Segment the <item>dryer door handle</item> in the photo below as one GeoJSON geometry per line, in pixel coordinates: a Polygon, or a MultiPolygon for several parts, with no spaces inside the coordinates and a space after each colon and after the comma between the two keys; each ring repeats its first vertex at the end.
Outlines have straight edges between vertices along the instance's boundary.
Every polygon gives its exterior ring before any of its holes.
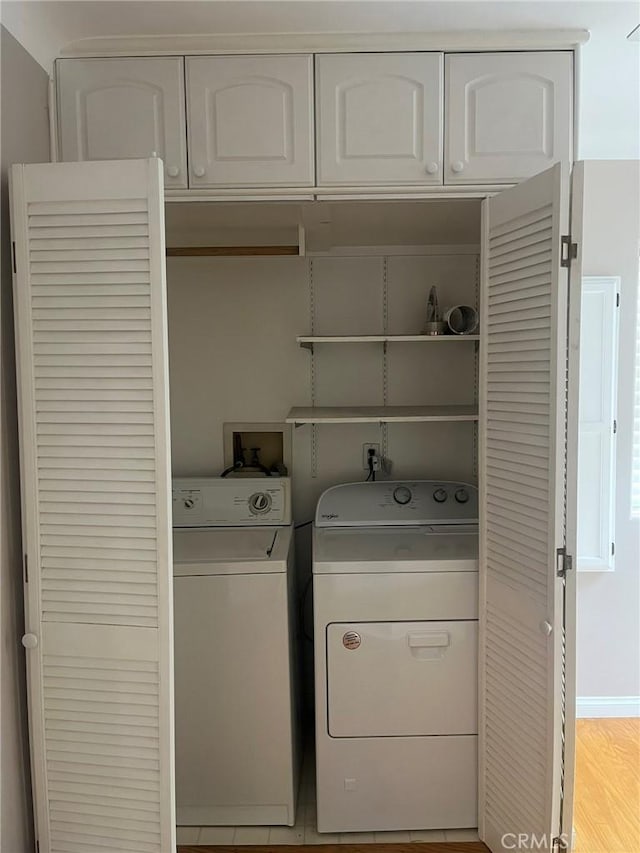
{"type": "Polygon", "coordinates": [[[410,648],[425,648],[448,647],[450,644],[450,636],[448,632],[444,631],[437,632],[408,634],[408,644],[410,648]]]}

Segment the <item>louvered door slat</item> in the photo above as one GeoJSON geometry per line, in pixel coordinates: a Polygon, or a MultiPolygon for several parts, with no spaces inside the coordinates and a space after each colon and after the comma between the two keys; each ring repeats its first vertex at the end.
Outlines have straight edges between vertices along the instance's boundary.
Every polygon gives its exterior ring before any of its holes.
{"type": "Polygon", "coordinates": [[[481,353],[481,567],[482,577],[480,675],[480,834],[492,851],[508,850],[509,839],[523,832],[544,850],[551,850],[553,837],[561,832],[561,745],[558,725],[562,712],[561,667],[558,639],[563,636],[561,583],[556,579],[556,549],[563,544],[565,440],[566,329],[567,281],[560,269],[560,230],[567,213],[560,166],[484,203],[483,339],[481,353]]]}
{"type": "Polygon", "coordinates": [[[13,225],[17,257],[16,294],[17,337],[20,371],[25,539],[28,555],[27,630],[38,638],[38,647],[29,653],[30,717],[39,851],[165,853],[174,847],[171,636],[170,613],[171,592],[167,340],[161,169],[158,160],[15,167],[13,174],[13,225]]]}

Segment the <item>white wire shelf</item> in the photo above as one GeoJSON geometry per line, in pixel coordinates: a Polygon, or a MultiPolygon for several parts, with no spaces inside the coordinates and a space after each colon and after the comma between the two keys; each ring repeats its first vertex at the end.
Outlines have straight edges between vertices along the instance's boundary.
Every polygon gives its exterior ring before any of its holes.
{"type": "Polygon", "coordinates": [[[337,336],[297,336],[296,340],[299,345],[306,348],[312,348],[315,344],[348,343],[384,343],[395,342],[418,343],[453,342],[470,341],[480,341],[480,335],[456,335],[449,335],[359,335],[337,336]]]}
{"type": "Polygon", "coordinates": [[[458,405],[440,406],[381,406],[359,407],[293,407],[285,420],[297,426],[304,424],[378,423],[447,422],[472,422],[478,420],[478,413],[475,407],[458,405]]]}

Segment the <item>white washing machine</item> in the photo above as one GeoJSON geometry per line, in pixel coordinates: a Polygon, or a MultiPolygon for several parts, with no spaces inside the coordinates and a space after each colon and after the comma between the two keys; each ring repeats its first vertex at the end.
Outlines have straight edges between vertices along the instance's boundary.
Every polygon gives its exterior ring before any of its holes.
{"type": "Polygon", "coordinates": [[[178,825],[293,825],[301,756],[298,743],[297,630],[290,481],[283,478],[219,479],[180,479],[173,482],[173,506],[176,792],[178,825]]]}
{"type": "Polygon", "coordinates": [[[477,826],[477,704],[478,500],[476,487],[464,483],[424,481],[355,483],[332,487],[321,496],[316,513],[313,548],[318,831],[323,832],[375,831],[473,827],[477,826]]]}

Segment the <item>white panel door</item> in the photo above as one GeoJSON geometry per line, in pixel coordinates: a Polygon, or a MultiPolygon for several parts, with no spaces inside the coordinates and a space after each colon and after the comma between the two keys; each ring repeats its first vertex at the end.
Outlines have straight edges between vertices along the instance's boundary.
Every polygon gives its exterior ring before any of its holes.
{"type": "Polygon", "coordinates": [[[283,56],[207,56],[186,58],[190,168],[190,187],[195,188],[214,186],[309,186],[314,184],[313,161],[313,111],[312,58],[309,54],[283,56]]]}
{"type": "Polygon", "coordinates": [[[36,824],[40,853],[134,852],[167,853],[175,849],[174,800],[172,618],[169,420],[162,166],[158,159],[139,161],[14,166],[12,172],[12,228],[15,251],[14,291],[17,346],[25,583],[29,721],[36,824]]]}
{"type": "Polygon", "coordinates": [[[559,161],[570,162],[572,158],[573,70],[573,53],[555,52],[460,54],[446,55],[445,161],[444,184],[513,183],[538,173],[559,161]]]}
{"type": "Polygon", "coordinates": [[[343,184],[442,184],[442,103],[443,57],[441,53],[379,53],[375,54],[331,54],[316,56],[316,96],[318,185],[343,184]]]}
{"type": "Polygon", "coordinates": [[[164,161],[164,178],[166,188],[187,188],[186,130],[183,59],[176,57],[159,58],[63,59],[56,62],[60,159],[64,161],[94,161],[159,157],[164,161]]]}
{"type": "Polygon", "coordinates": [[[563,818],[563,745],[566,731],[574,724],[575,706],[565,702],[565,685],[574,677],[575,629],[565,630],[564,614],[576,592],[574,582],[558,576],[559,550],[566,547],[575,558],[575,530],[570,521],[575,490],[567,476],[566,457],[577,445],[577,425],[571,420],[567,430],[567,379],[568,275],[561,267],[561,238],[568,228],[568,188],[561,164],[483,203],[483,273],[480,417],[480,543],[479,818],[480,836],[493,852],[513,849],[513,832],[545,839],[539,850],[552,850],[552,838],[560,835],[563,818]]]}

